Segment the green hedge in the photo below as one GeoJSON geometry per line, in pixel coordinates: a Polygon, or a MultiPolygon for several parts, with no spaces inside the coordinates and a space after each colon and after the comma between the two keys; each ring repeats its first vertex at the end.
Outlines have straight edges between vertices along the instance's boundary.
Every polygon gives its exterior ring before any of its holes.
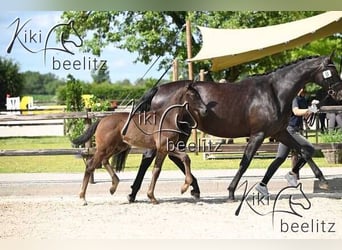
{"type": "MultiPolygon", "coordinates": [[[[115,100],[120,101],[125,100],[127,101],[133,99],[138,99],[144,94],[148,87],[142,86],[137,86],[123,85],[115,84],[104,83],[100,84],[82,84],[82,94],[91,94],[100,99],[105,100],[115,100]]],[[[65,104],[66,98],[66,86],[60,86],[57,91],[57,98],[59,104],[65,104]]]]}

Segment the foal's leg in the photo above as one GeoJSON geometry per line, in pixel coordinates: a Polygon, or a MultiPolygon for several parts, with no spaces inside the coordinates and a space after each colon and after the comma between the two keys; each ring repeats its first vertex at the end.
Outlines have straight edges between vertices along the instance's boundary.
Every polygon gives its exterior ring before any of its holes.
{"type": "Polygon", "coordinates": [[[249,139],[248,143],[246,147],[241,161],[240,162],[240,166],[236,174],[233,179],[228,188],[229,194],[228,200],[230,201],[234,201],[235,199],[234,193],[238,184],[238,183],[250,164],[251,161],[257,150],[261,145],[264,139],[264,133],[262,132],[258,132],[260,133],[254,134],[249,138],[249,139]]]}
{"type": "Polygon", "coordinates": [[[169,156],[172,156],[180,160],[185,169],[185,182],[182,187],[181,190],[181,192],[182,194],[187,191],[187,190],[192,183],[193,181],[193,176],[191,172],[191,168],[190,165],[191,161],[188,155],[184,152],[182,152],[176,149],[175,151],[169,152],[169,156]]]}
{"type": "MultiPolygon", "coordinates": [[[[148,150],[144,152],[142,158],[141,163],[139,167],[137,175],[132,186],[131,187],[132,191],[131,194],[129,194],[127,198],[129,202],[134,202],[136,197],[137,193],[141,187],[142,182],[145,174],[148,168],[151,164],[156,155],[156,149],[148,149],[148,150]]],[[[193,180],[191,184],[193,188],[193,190],[191,190],[191,194],[194,198],[199,199],[200,197],[200,189],[196,178],[191,174],[193,180]]],[[[176,164],[181,171],[185,174],[185,168],[183,163],[179,158],[169,154],[169,158],[176,164]]]]}
{"type": "Polygon", "coordinates": [[[152,173],[151,183],[150,184],[147,194],[148,198],[150,199],[153,204],[158,204],[158,202],[155,197],[154,195],[154,191],[156,183],[161,171],[161,168],[166,156],[166,153],[158,152],[157,151],[157,155],[152,173]]]}
{"type": "MultiPolygon", "coordinates": [[[[191,194],[195,199],[199,199],[200,197],[200,189],[198,185],[197,179],[192,175],[194,174],[190,173],[192,179],[191,186],[194,188],[191,190],[191,194]]],[[[186,174],[186,169],[184,163],[179,158],[169,154],[169,158],[176,164],[183,173],[184,174],[186,174]]]]}
{"type": "Polygon", "coordinates": [[[120,181],[118,177],[112,168],[108,161],[108,159],[107,159],[103,161],[102,162],[102,163],[105,167],[107,171],[110,175],[112,179],[112,185],[110,189],[110,193],[112,196],[115,192],[120,181]]]}
{"type": "Polygon", "coordinates": [[[91,175],[95,170],[97,168],[101,166],[101,163],[96,156],[96,152],[95,155],[91,159],[87,161],[87,163],[86,167],[82,184],[81,189],[79,196],[83,201],[83,205],[87,205],[87,202],[85,197],[87,188],[91,175]]]}

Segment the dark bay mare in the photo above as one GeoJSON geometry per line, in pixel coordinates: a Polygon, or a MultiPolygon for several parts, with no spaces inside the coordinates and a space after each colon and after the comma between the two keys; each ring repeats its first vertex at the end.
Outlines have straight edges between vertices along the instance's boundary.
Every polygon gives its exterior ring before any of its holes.
{"type": "MultiPolygon", "coordinates": [[[[85,206],[87,203],[85,197],[90,175],[103,164],[112,178],[112,185],[110,189],[111,195],[115,192],[119,182],[119,178],[109,164],[109,159],[114,155],[121,153],[126,157],[131,146],[146,148],[156,151],[156,159],[151,181],[148,191],[148,196],[152,203],[157,203],[154,193],[155,185],[161,170],[162,165],[166,155],[170,155],[182,163],[185,167],[185,182],[181,189],[181,193],[185,192],[193,181],[190,169],[190,159],[185,152],[175,147],[169,149],[168,145],[171,141],[175,145],[184,134],[187,138],[191,130],[192,126],[196,126],[196,120],[200,120],[201,115],[205,116],[207,112],[205,104],[202,101],[197,91],[192,86],[191,82],[174,91],[173,96],[169,98],[169,105],[165,108],[161,108],[148,112],[131,114],[127,112],[119,112],[101,119],[94,123],[83,134],[72,142],[77,145],[81,145],[90,139],[95,132],[96,151],[93,157],[87,161],[86,168],[81,189],[80,196],[85,206]],[[125,134],[121,133],[128,123],[125,134]],[[131,118],[128,124],[129,117],[131,118]]],[[[115,167],[117,171],[122,170],[123,162],[115,167]]]]}
{"type": "MultiPolygon", "coordinates": [[[[307,148],[302,148],[286,130],[291,112],[291,102],[297,94],[307,83],[312,82],[319,84],[336,100],[342,100],[342,82],[330,56],[321,56],[302,59],[277,69],[267,74],[252,76],[236,83],[195,82],[193,86],[201,96],[207,107],[209,113],[197,121],[199,130],[215,136],[228,138],[249,137],[239,168],[228,188],[229,192],[229,200],[235,200],[234,194],[239,181],[249,165],[258,148],[266,137],[272,137],[300,153],[305,160],[312,160],[307,148]]],[[[176,90],[189,83],[189,81],[177,81],[162,85],[152,90],[154,95],[148,93],[145,102],[152,99],[151,106],[152,110],[165,105],[172,96],[176,90]]],[[[144,155],[136,178],[132,186],[132,192],[128,197],[129,201],[133,202],[140,187],[145,173],[155,155],[154,150],[148,150],[144,155]]],[[[314,175],[322,181],[326,180],[319,169],[313,169],[314,175]]],[[[195,192],[200,192],[198,186],[195,192]]],[[[179,168],[184,168],[178,163],[179,168]]]]}

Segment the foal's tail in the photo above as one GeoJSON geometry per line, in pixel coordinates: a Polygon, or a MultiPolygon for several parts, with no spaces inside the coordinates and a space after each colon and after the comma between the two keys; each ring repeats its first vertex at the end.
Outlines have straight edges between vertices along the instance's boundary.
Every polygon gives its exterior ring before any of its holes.
{"type": "Polygon", "coordinates": [[[123,171],[123,170],[125,166],[126,160],[131,148],[129,148],[113,156],[112,160],[115,165],[115,171],[118,172],[123,171]]]}
{"type": "Polygon", "coordinates": [[[92,123],[90,127],[80,136],[72,140],[72,143],[77,146],[84,144],[86,142],[95,134],[96,130],[97,127],[100,121],[100,120],[95,121],[97,122],[92,123]]]}

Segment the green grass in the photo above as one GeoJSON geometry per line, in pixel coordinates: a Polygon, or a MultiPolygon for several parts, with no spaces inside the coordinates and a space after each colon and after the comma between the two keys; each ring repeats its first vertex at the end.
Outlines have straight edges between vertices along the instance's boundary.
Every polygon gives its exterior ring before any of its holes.
{"type": "MultiPolygon", "coordinates": [[[[6,157],[0,156],[0,173],[35,173],[52,172],[56,173],[61,172],[65,172],[76,173],[84,171],[84,164],[83,159],[76,156],[26,156],[6,157]]],[[[0,150],[9,149],[48,149],[71,148],[71,143],[67,137],[37,137],[33,138],[0,138],[0,150]]],[[[237,169],[239,165],[240,159],[208,160],[203,160],[203,156],[202,153],[196,154],[190,152],[191,163],[191,167],[193,170],[206,169],[237,169]]],[[[141,159],[141,154],[130,154],[128,157],[125,170],[128,171],[136,171],[141,159]]],[[[254,159],[249,168],[267,168],[273,159],[254,159]]],[[[322,158],[314,158],[315,162],[320,166],[328,167],[329,166],[342,166],[342,164],[335,165],[326,163],[325,159],[321,157],[322,158]]],[[[162,169],[175,170],[178,168],[167,158],[162,169]]],[[[291,164],[290,160],[287,160],[282,166],[282,168],[290,168],[291,164]]]]}

